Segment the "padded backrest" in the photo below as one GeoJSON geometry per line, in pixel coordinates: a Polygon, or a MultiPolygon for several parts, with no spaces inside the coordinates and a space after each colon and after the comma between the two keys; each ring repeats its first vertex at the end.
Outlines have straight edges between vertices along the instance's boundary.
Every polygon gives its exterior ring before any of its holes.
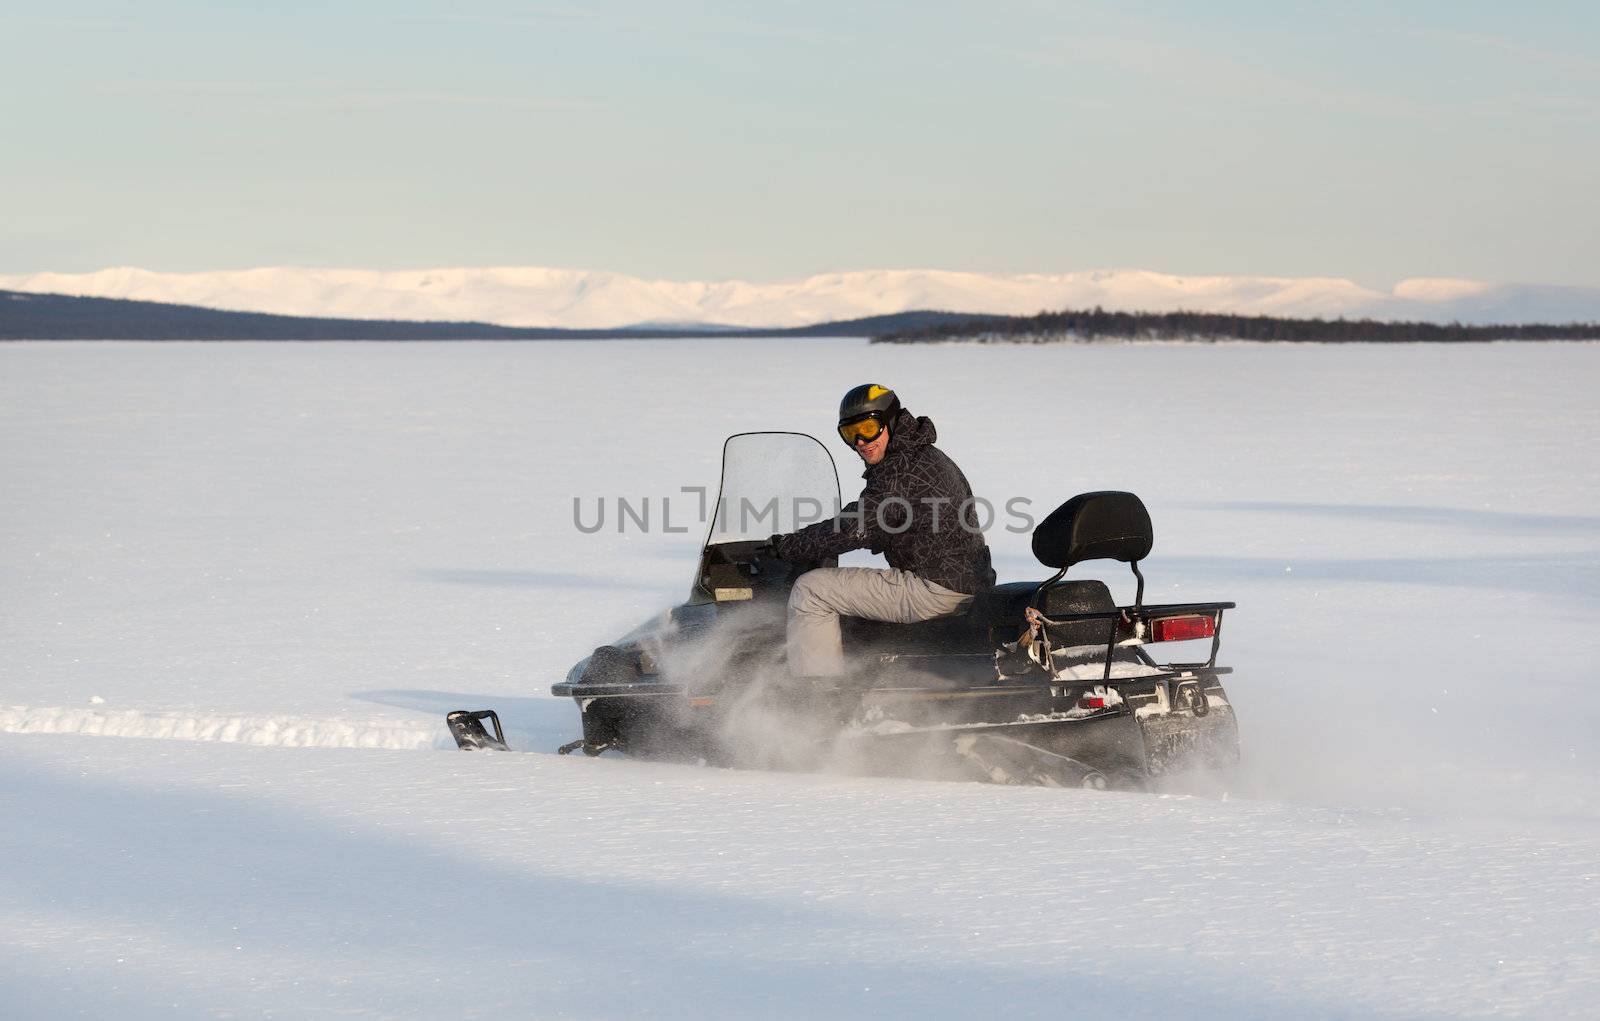
{"type": "Polygon", "coordinates": [[[1149,515],[1141,500],[1133,492],[1101,491],[1074,496],[1051,514],[1034,529],[1031,547],[1037,559],[1047,567],[1064,569],[1086,560],[1111,559],[1132,563],[1146,558],[1153,547],[1153,529],[1149,515]]]}

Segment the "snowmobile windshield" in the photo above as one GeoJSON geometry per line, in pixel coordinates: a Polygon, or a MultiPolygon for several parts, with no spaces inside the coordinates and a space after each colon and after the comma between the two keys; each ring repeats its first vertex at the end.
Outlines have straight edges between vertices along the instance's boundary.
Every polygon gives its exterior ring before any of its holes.
{"type": "Polygon", "coordinates": [[[834,461],[825,446],[811,435],[787,432],[756,432],[731,435],[724,447],[721,484],[707,546],[736,541],[763,540],[774,534],[791,532],[812,523],[833,518],[840,508],[840,490],[834,461]]]}

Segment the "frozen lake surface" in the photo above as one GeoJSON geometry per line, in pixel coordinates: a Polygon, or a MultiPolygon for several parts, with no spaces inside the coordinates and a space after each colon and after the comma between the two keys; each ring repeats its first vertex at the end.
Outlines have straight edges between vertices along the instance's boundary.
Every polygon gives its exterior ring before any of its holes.
{"type": "MultiPolygon", "coordinates": [[[[1588,345],[904,347],[837,341],[690,341],[508,344],[11,344],[0,352],[0,743],[0,999],[22,1016],[364,1013],[547,1016],[954,1016],[1003,1008],[1016,1015],[1588,1015],[1600,985],[1600,401],[1600,348],[1588,345]],[[895,387],[989,500],[1028,497],[1041,515],[1077,491],[1139,491],[1156,522],[1150,598],[1235,599],[1222,647],[1246,752],[1223,797],[1167,797],[710,770],[547,754],[578,731],[576,709],[545,694],[574,660],[685,594],[700,532],[578,531],[573,500],[662,498],[714,484],[722,437],[756,427],[829,435],[838,394],[869,378],[895,387]],[[524,756],[446,751],[444,711],[494,705],[524,756]]],[[[1043,578],[1023,534],[991,533],[1001,579],[1043,578]]],[[[1099,573],[1129,597],[1119,564],[1099,573]]],[[[856,473],[835,443],[848,495],[856,473]]]]}

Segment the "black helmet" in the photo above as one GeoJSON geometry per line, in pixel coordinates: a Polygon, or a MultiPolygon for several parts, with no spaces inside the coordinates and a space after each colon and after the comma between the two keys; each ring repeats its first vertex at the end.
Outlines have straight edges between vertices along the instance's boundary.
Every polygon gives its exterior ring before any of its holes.
{"type": "Polygon", "coordinates": [[[863,384],[851,389],[841,400],[839,411],[839,421],[840,425],[874,414],[880,415],[883,422],[889,423],[901,407],[897,395],[890,389],[877,384],[863,384]]]}
{"type": "Polygon", "coordinates": [[[892,390],[877,384],[863,384],[850,390],[841,401],[838,427],[842,440],[853,447],[859,442],[875,440],[883,427],[890,424],[901,409],[899,399],[892,390]]]}

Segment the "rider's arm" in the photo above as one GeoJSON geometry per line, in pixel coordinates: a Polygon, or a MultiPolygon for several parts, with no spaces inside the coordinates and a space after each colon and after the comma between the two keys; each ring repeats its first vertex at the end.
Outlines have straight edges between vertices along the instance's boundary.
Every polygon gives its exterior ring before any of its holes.
{"type": "Polygon", "coordinates": [[[903,532],[909,525],[910,502],[903,498],[896,500],[879,479],[870,479],[858,500],[846,505],[834,519],[819,522],[786,535],[774,536],[771,541],[776,552],[782,559],[791,563],[804,563],[840,555],[851,550],[864,549],[880,552],[886,547],[886,534],[903,532]]]}
{"type": "Polygon", "coordinates": [[[809,563],[840,555],[849,551],[868,547],[870,541],[866,530],[861,526],[860,501],[855,501],[844,507],[836,518],[815,523],[792,533],[772,536],[771,543],[776,553],[782,560],[792,563],[809,563]]]}

